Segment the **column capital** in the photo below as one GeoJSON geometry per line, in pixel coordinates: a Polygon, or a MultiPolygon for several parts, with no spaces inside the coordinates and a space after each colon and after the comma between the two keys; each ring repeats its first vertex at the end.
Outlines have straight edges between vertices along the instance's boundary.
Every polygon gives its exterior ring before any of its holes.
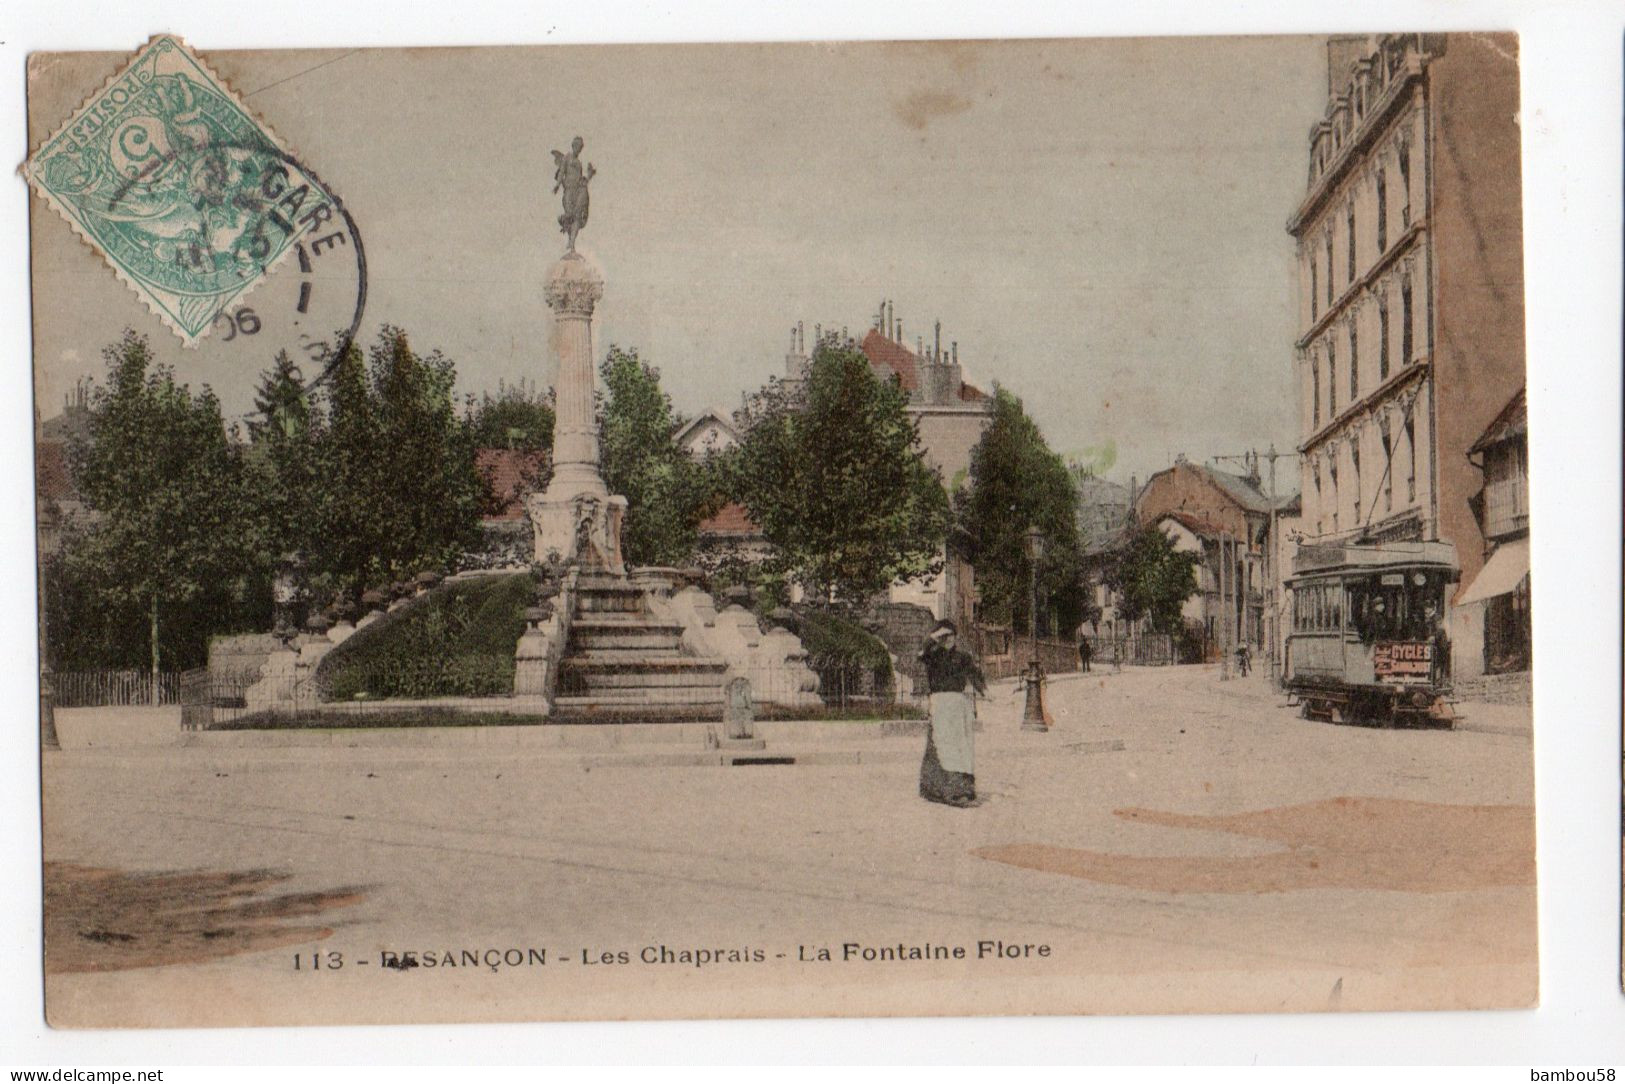
{"type": "Polygon", "coordinates": [[[560,317],[590,318],[598,301],[603,297],[604,277],[591,262],[578,254],[572,254],[556,262],[549,271],[544,286],[544,294],[547,304],[560,317]]]}

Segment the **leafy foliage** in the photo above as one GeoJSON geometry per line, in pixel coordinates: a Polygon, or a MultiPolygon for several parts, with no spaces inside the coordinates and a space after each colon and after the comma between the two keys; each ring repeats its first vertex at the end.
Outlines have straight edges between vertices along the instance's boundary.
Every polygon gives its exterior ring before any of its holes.
{"type": "Polygon", "coordinates": [[[207,387],[195,396],[166,366],[156,365],[146,338],[127,331],[120,342],[106,348],[107,382],[92,393],[90,439],[73,444],[69,454],[79,492],[96,517],[84,534],[70,541],[60,559],[57,598],[67,611],[57,613],[52,635],[77,634],[69,621],[90,618],[89,640],[99,640],[126,666],[142,643],[154,671],[167,659],[172,666],[194,662],[200,645],[185,632],[218,631],[238,621],[251,590],[244,577],[254,566],[252,504],[242,448],[228,439],[217,399],[207,387]],[[177,615],[185,615],[168,637],[163,630],[177,615]]]}
{"type": "Polygon", "coordinates": [[[445,584],[361,629],[322,658],[316,678],[330,700],[349,700],[359,695],[371,698],[413,698],[497,695],[513,691],[514,649],[524,629],[524,611],[532,598],[533,583],[528,573],[480,577],[445,584]]]}
{"type": "Polygon", "coordinates": [[[484,486],[476,471],[470,427],[453,411],[454,366],[437,352],[420,357],[398,328],[384,327],[368,358],[353,346],[337,361],[329,382],[313,396],[285,352],[263,373],[245,446],[229,434],[210,390],[194,395],[155,360],[147,340],[131,331],[103,352],[109,366],[105,386],[93,392],[89,437],[70,451],[75,483],[95,516],[45,567],[53,665],[64,667],[132,666],[156,652],[167,667],[198,665],[213,634],[270,626],[272,574],[284,554],[299,554],[313,599],[323,604],[337,588],[351,593],[430,569],[443,570],[477,539],[484,486]]]}
{"type": "Polygon", "coordinates": [[[495,396],[487,393],[470,409],[468,423],[475,446],[485,448],[504,448],[543,453],[551,449],[555,424],[555,414],[551,391],[540,393],[523,383],[518,385],[500,384],[495,396]]]}
{"type": "Polygon", "coordinates": [[[798,611],[801,625],[799,633],[803,645],[813,659],[838,659],[883,675],[889,675],[891,671],[890,655],[883,641],[857,623],[827,608],[809,607],[798,611]]]}
{"type": "Polygon", "coordinates": [[[250,470],[259,500],[260,555],[266,565],[278,561],[282,555],[310,551],[314,544],[319,480],[319,440],[322,419],[319,403],[313,403],[304,391],[302,374],[285,350],[278,353],[271,368],[263,373],[255,401],[256,413],[246,424],[251,441],[250,470]]]}
{"type": "Polygon", "coordinates": [[[1178,550],[1165,534],[1154,527],[1146,527],[1135,534],[1117,563],[1108,573],[1108,582],[1121,595],[1120,612],[1131,623],[1149,615],[1153,630],[1160,633],[1180,633],[1182,629],[1182,605],[1197,589],[1195,573],[1199,555],[1178,550]]]}
{"type": "Polygon", "coordinates": [[[940,479],[924,462],[918,432],[905,411],[907,399],[897,380],[879,381],[860,350],[827,336],[816,348],[804,386],[793,390],[776,381],[758,395],[745,414],[745,436],[729,463],[730,488],[777,551],[768,568],[792,577],[814,598],[859,606],[895,581],[927,578],[941,571],[940,549],[949,527],[948,501],[940,479]]]}
{"type": "Polygon", "coordinates": [[[418,356],[401,329],[385,326],[370,352],[370,367],[353,346],[334,368],[327,390],[327,423],[316,444],[319,479],[308,556],[310,569],[353,595],[370,585],[409,577],[422,570],[448,568],[477,538],[485,488],[474,464],[474,442],[453,408],[454,365],[437,351],[418,356]]]}
{"type": "Polygon", "coordinates": [[[674,414],[669,396],[661,389],[659,370],[640,359],[636,350],[626,351],[613,344],[599,370],[604,387],[601,426],[603,476],[610,492],[626,496],[628,507],[623,533],[623,549],[628,562],[638,565],[679,565],[694,553],[699,522],[719,507],[718,486],[706,464],[694,462],[675,445],[671,436],[682,420],[674,414]]]}
{"type": "Polygon", "coordinates": [[[1031,525],[1043,532],[1045,549],[1039,565],[1039,629],[1054,635],[1074,629],[1086,616],[1086,596],[1081,584],[1082,559],[1077,529],[1077,493],[1072,475],[1063,459],[1049,448],[1036,424],[1025,413],[1021,401],[1006,389],[996,388],[993,420],[971,455],[969,486],[955,493],[956,509],[974,565],[984,610],[993,618],[1008,620],[1014,629],[1030,628],[1031,567],[1024,548],[1024,534],[1031,525]],[[1050,628],[1052,612],[1059,628],[1050,628]]]}

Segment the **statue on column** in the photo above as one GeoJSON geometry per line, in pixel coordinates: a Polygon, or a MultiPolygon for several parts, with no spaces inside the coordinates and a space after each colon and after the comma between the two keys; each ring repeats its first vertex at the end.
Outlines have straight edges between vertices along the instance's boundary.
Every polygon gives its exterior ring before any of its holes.
{"type": "Polygon", "coordinates": [[[586,163],[584,170],[580,157],[585,141],[578,135],[573,139],[569,155],[556,150],[551,151],[556,164],[554,194],[563,193],[563,212],[558,219],[561,231],[568,237],[567,253],[574,253],[577,233],[587,224],[589,208],[588,184],[595,174],[595,169],[591,163],[586,163]]]}

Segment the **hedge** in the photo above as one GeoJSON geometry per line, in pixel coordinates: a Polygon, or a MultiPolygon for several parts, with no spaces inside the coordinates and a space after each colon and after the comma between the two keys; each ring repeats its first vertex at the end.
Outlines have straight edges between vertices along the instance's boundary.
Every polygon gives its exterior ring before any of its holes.
{"type": "Polygon", "coordinates": [[[515,648],[524,628],[524,611],[533,598],[534,582],[527,573],[474,577],[442,584],[350,636],[321,659],[316,678],[325,700],[349,700],[357,697],[418,699],[443,696],[492,696],[512,693],[515,648]]]}

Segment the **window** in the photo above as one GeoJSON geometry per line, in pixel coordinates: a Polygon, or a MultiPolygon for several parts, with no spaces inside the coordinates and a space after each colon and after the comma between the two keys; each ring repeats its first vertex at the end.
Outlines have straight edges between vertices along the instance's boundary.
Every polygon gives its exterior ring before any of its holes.
{"type": "Polygon", "coordinates": [[[1379,255],[1385,252],[1387,247],[1387,211],[1385,171],[1379,169],[1376,176],[1376,223],[1377,233],[1376,244],[1379,255]]]}
{"type": "Polygon", "coordinates": [[[1401,197],[1401,224],[1403,228],[1409,228],[1411,219],[1410,208],[1410,150],[1408,144],[1402,141],[1398,147],[1398,163],[1402,188],[1401,197]]]}
{"type": "Polygon", "coordinates": [[[1327,344],[1328,370],[1327,380],[1328,398],[1328,420],[1336,417],[1337,411],[1336,382],[1336,361],[1335,342],[1328,337],[1327,344]]]}
{"type": "Polygon", "coordinates": [[[1393,466],[1392,462],[1393,452],[1392,441],[1388,419],[1384,417],[1380,423],[1380,437],[1384,459],[1383,487],[1384,507],[1385,512],[1392,510],[1393,476],[1393,466]]]}
{"type": "Polygon", "coordinates": [[[1357,325],[1355,321],[1351,320],[1348,332],[1349,342],[1349,402],[1354,402],[1359,398],[1358,379],[1358,348],[1357,325]]]}
{"type": "Polygon", "coordinates": [[[1350,202],[1346,214],[1347,242],[1347,278],[1350,285],[1357,279],[1356,237],[1356,221],[1354,205],[1350,202]]]}
{"type": "Polygon", "coordinates": [[[1384,295],[1378,297],[1377,308],[1380,334],[1379,347],[1379,380],[1386,380],[1390,370],[1390,320],[1387,299],[1384,295]]]}
{"type": "Polygon", "coordinates": [[[1325,241],[1326,263],[1327,268],[1326,295],[1325,299],[1328,309],[1334,302],[1334,270],[1335,266],[1333,244],[1330,232],[1328,232],[1325,241]]]}
{"type": "Polygon", "coordinates": [[[1363,502],[1363,490],[1359,448],[1357,443],[1351,446],[1352,476],[1352,492],[1354,517],[1352,522],[1357,526],[1361,521],[1360,509],[1363,502]]]}
{"type": "Polygon", "coordinates": [[[1318,429],[1320,425],[1321,414],[1320,407],[1320,370],[1319,361],[1316,357],[1311,363],[1312,391],[1312,429],[1318,429]]]}
{"type": "Polygon", "coordinates": [[[1312,478],[1315,492],[1316,530],[1317,535],[1324,534],[1324,524],[1322,494],[1321,469],[1317,459],[1312,466],[1312,478]]]}
{"type": "Polygon", "coordinates": [[[1404,425],[1408,451],[1408,500],[1413,503],[1416,499],[1416,449],[1415,426],[1413,419],[1407,418],[1404,425]]]}
{"type": "Polygon", "coordinates": [[[1339,528],[1338,485],[1338,469],[1334,458],[1328,465],[1328,479],[1329,503],[1331,510],[1331,526],[1334,534],[1339,528]]]}
{"type": "Polygon", "coordinates": [[[1401,365],[1409,365],[1413,359],[1413,304],[1411,283],[1408,278],[1401,285],[1401,339],[1401,365]]]}
{"type": "Polygon", "coordinates": [[[1316,258],[1312,253],[1309,260],[1310,282],[1311,321],[1318,319],[1319,297],[1318,274],[1318,267],[1316,258]]]}

